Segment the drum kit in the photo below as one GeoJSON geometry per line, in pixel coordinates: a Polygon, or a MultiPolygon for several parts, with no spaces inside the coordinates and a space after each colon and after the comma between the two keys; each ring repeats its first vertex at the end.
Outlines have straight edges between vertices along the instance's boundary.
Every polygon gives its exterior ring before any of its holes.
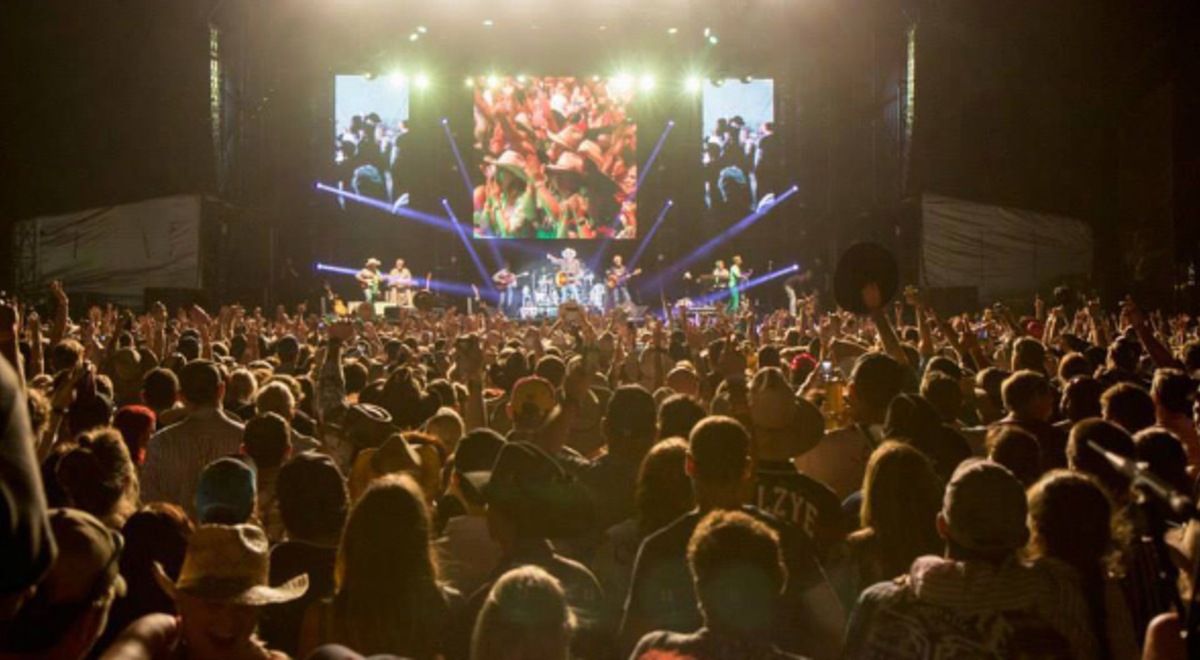
{"type": "Polygon", "coordinates": [[[592,271],[584,268],[578,277],[574,287],[570,286],[571,282],[563,280],[559,271],[553,267],[548,267],[534,272],[531,284],[523,286],[520,292],[520,317],[524,319],[547,318],[555,317],[561,304],[573,299],[586,308],[599,311],[604,309],[607,293],[603,278],[598,279],[592,271]]]}

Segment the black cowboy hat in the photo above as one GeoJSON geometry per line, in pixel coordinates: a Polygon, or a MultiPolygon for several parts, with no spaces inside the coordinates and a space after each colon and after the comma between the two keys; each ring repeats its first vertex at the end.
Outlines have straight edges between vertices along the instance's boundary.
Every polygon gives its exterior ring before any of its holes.
{"type": "Polygon", "coordinates": [[[899,279],[897,262],[891,252],[878,244],[865,242],[853,245],[844,252],[838,262],[834,278],[834,293],[837,304],[843,309],[858,314],[870,313],[863,302],[862,289],[869,284],[874,283],[878,285],[883,303],[889,302],[897,292],[899,279]]]}

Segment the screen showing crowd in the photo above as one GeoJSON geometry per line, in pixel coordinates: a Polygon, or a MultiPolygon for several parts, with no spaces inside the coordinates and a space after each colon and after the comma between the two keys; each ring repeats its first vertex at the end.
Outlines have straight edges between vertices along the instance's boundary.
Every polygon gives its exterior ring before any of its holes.
{"type": "Polygon", "coordinates": [[[478,168],[474,175],[474,228],[476,238],[594,239],[599,238],[633,239],[637,237],[636,199],[637,166],[636,124],[629,115],[634,86],[619,80],[566,77],[490,77],[477,79],[474,89],[474,144],[478,168]]]}
{"type": "Polygon", "coordinates": [[[411,143],[408,135],[409,91],[405,81],[398,76],[379,77],[360,75],[337,75],[335,81],[334,162],[338,187],[356,194],[401,205],[408,205],[409,193],[406,183],[407,173],[405,160],[411,143]]]}
{"type": "Polygon", "coordinates": [[[781,150],[774,123],[774,82],[769,79],[725,79],[704,82],[702,110],[704,190],[706,208],[718,217],[735,219],[742,217],[765,203],[769,204],[790,182],[783,181],[781,150]]]}

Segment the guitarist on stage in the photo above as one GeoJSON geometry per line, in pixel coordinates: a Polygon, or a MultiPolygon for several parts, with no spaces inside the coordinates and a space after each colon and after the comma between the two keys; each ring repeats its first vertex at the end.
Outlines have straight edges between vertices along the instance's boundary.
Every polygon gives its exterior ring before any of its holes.
{"type": "Polygon", "coordinates": [[[627,284],[628,280],[641,273],[640,269],[630,272],[624,264],[622,255],[615,255],[611,266],[607,272],[607,284],[609,291],[609,310],[632,302],[627,284]]]}
{"type": "Polygon", "coordinates": [[[370,305],[377,301],[380,297],[383,276],[379,269],[382,264],[380,261],[374,258],[369,258],[366,262],[365,267],[357,273],[356,278],[362,288],[365,302],[370,305]]]}
{"type": "Polygon", "coordinates": [[[582,263],[577,259],[575,249],[567,248],[562,251],[560,259],[551,254],[547,254],[548,259],[557,266],[559,270],[558,276],[561,289],[561,299],[581,302],[580,279],[582,272],[582,263]]]}
{"type": "Polygon", "coordinates": [[[518,277],[511,270],[507,261],[502,261],[500,270],[493,274],[492,278],[493,284],[499,294],[498,306],[501,311],[507,315],[511,314],[515,299],[515,294],[518,277]]]}

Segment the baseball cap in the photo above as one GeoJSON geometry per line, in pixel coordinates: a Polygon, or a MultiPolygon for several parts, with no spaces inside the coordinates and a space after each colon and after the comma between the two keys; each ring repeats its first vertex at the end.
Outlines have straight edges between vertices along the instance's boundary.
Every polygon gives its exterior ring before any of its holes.
{"type": "Polygon", "coordinates": [[[984,552],[1010,551],[1024,546],[1028,538],[1026,494],[1020,482],[1007,468],[990,460],[972,459],[960,464],[951,477],[944,496],[942,514],[947,524],[949,538],[966,549],[984,552]]]}
{"type": "Polygon", "coordinates": [[[248,521],[254,510],[256,498],[256,478],[254,470],[244,461],[233,457],[224,457],[209,463],[201,472],[195,496],[195,503],[198,520],[201,524],[216,522],[224,524],[234,524],[248,521]]]}
{"type": "Polygon", "coordinates": [[[100,594],[95,593],[102,586],[115,585],[118,596],[124,596],[126,584],[119,572],[119,559],[124,546],[123,537],[117,532],[108,528],[91,514],[76,509],[62,508],[49,511],[49,521],[59,552],[56,562],[44,581],[39,586],[39,593],[45,593],[52,602],[85,602],[97,598],[100,594]]]}
{"type": "Polygon", "coordinates": [[[517,419],[526,415],[535,416],[539,420],[545,420],[557,405],[554,389],[551,383],[544,378],[537,376],[529,376],[519,379],[514,386],[509,405],[512,411],[512,418],[517,419]]]}

